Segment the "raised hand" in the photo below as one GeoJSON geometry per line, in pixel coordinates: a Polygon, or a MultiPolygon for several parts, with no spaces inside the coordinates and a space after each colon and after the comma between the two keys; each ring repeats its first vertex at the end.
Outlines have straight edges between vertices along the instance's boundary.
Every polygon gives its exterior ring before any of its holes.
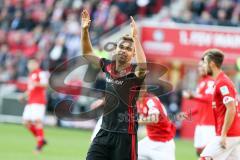
{"type": "Polygon", "coordinates": [[[90,22],[91,22],[89,14],[85,8],[82,12],[81,25],[83,29],[86,29],[90,27],[90,22]]]}
{"type": "Polygon", "coordinates": [[[130,17],[131,19],[130,27],[131,25],[131,31],[132,37],[136,37],[138,33],[136,22],[134,20],[132,16],[130,17]]]}

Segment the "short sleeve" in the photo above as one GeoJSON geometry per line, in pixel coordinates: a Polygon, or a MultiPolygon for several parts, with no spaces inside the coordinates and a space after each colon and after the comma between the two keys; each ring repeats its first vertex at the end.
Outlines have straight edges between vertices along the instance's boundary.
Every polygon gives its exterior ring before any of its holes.
{"type": "Polygon", "coordinates": [[[224,104],[226,104],[230,102],[235,101],[236,93],[234,89],[234,86],[231,85],[227,83],[221,83],[223,84],[219,84],[219,93],[221,94],[222,98],[223,105],[224,104]]]}
{"type": "Polygon", "coordinates": [[[100,61],[100,66],[102,71],[105,72],[106,72],[106,66],[112,63],[113,62],[109,60],[104,58],[101,58],[100,61]]]}

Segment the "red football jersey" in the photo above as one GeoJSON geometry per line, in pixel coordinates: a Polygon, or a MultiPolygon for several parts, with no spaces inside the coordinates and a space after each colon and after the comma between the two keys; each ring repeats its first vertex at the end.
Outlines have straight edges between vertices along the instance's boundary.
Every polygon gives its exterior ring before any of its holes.
{"type": "Polygon", "coordinates": [[[213,96],[213,100],[212,105],[214,112],[215,120],[215,124],[216,132],[217,136],[220,136],[224,122],[225,115],[226,111],[226,106],[224,105],[231,101],[235,101],[236,102],[237,112],[235,116],[234,120],[230,128],[227,133],[227,136],[231,137],[232,136],[240,136],[240,116],[239,107],[237,99],[237,92],[232,81],[222,72],[221,72],[216,79],[215,84],[213,96]]]}
{"type": "Polygon", "coordinates": [[[39,104],[46,104],[47,100],[46,99],[46,87],[38,86],[34,86],[36,85],[33,83],[38,83],[47,84],[48,81],[47,76],[45,72],[39,69],[37,69],[29,74],[28,79],[28,89],[27,87],[28,95],[28,104],[36,103],[39,104]]]}
{"type": "Polygon", "coordinates": [[[197,96],[196,96],[192,99],[196,101],[196,102],[198,113],[199,118],[197,122],[198,125],[213,125],[215,124],[213,111],[212,106],[212,97],[213,93],[214,81],[210,76],[203,76],[199,81],[197,87],[197,96]]]}
{"type": "Polygon", "coordinates": [[[155,141],[159,141],[164,142],[171,140],[175,135],[176,129],[174,125],[170,120],[167,115],[166,109],[157,97],[152,95],[147,95],[143,97],[143,100],[140,100],[136,102],[139,114],[144,116],[145,117],[146,117],[151,114],[155,113],[156,114],[157,112],[159,121],[158,123],[154,123],[148,124],[146,126],[147,132],[147,136],[151,139],[155,141]]]}

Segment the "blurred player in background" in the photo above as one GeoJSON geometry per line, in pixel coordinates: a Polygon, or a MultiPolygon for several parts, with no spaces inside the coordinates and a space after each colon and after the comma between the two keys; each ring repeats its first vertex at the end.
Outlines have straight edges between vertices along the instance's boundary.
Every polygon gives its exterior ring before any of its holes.
{"type": "Polygon", "coordinates": [[[213,78],[209,75],[208,75],[206,67],[204,67],[203,62],[203,60],[201,60],[198,65],[198,71],[201,77],[198,83],[196,93],[185,91],[183,93],[183,97],[189,99],[196,101],[196,107],[197,109],[192,111],[191,114],[198,114],[197,124],[195,129],[194,138],[194,146],[196,150],[199,157],[201,153],[204,148],[207,144],[216,134],[215,135],[214,117],[212,107],[212,98],[214,82],[213,78]]]}
{"type": "Polygon", "coordinates": [[[47,100],[46,99],[46,90],[48,82],[48,80],[46,72],[42,71],[39,66],[39,62],[38,61],[34,59],[30,59],[27,66],[29,71],[29,73],[27,85],[27,91],[23,94],[25,95],[19,98],[22,100],[25,98],[27,99],[27,104],[25,107],[23,114],[23,121],[25,125],[32,134],[33,134],[37,141],[36,153],[38,153],[42,151],[43,146],[47,143],[44,137],[43,124],[43,120],[45,113],[47,100]]]}
{"type": "Polygon", "coordinates": [[[101,128],[94,139],[87,154],[87,160],[105,160],[109,159],[118,160],[137,160],[137,130],[138,126],[135,117],[137,117],[137,110],[135,106],[139,91],[137,88],[140,88],[144,80],[146,73],[146,58],[138,37],[137,27],[132,17],[131,18],[131,29],[132,33],[131,36],[123,36],[117,44],[115,54],[113,61],[107,60],[103,58],[101,59],[93,56],[93,49],[91,44],[89,35],[90,17],[87,11],[85,9],[82,13],[82,41],[83,55],[89,62],[97,67],[102,69],[106,76],[106,87],[104,113],[101,128]],[[138,65],[133,65],[131,61],[135,55],[137,64],[138,65]],[[127,118],[120,119],[122,116],[127,118]]]}
{"type": "Polygon", "coordinates": [[[175,160],[175,144],[174,140],[176,129],[174,125],[168,117],[167,112],[164,106],[159,99],[159,98],[152,94],[145,92],[140,98],[137,102],[137,106],[139,114],[139,124],[147,125],[146,126],[147,132],[147,136],[139,142],[138,143],[138,148],[139,160],[175,160]]]}
{"type": "Polygon", "coordinates": [[[238,102],[237,97],[237,92],[233,83],[226,75],[221,69],[222,64],[224,59],[224,55],[223,52],[217,49],[210,49],[205,52],[203,57],[204,61],[204,64],[207,68],[208,73],[212,75],[215,80],[214,89],[213,95],[212,106],[214,112],[215,122],[216,135],[207,145],[201,154],[201,160],[240,160],[240,115],[238,102]]]}

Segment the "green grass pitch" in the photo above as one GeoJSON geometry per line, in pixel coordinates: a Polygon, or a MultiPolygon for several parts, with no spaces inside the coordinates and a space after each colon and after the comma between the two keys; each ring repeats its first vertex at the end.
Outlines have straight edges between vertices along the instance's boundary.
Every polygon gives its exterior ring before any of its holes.
{"type": "MultiPolygon", "coordinates": [[[[54,127],[45,127],[45,133],[46,137],[49,143],[44,150],[40,155],[34,155],[33,152],[35,146],[35,142],[33,138],[29,132],[21,125],[6,124],[0,123],[0,160],[85,160],[85,156],[87,151],[90,144],[89,140],[91,135],[90,131],[81,130],[77,129],[66,129],[54,127]]],[[[192,141],[176,140],[176,160],[196,160],[195,151],[192,145],[192,141]]]]}

